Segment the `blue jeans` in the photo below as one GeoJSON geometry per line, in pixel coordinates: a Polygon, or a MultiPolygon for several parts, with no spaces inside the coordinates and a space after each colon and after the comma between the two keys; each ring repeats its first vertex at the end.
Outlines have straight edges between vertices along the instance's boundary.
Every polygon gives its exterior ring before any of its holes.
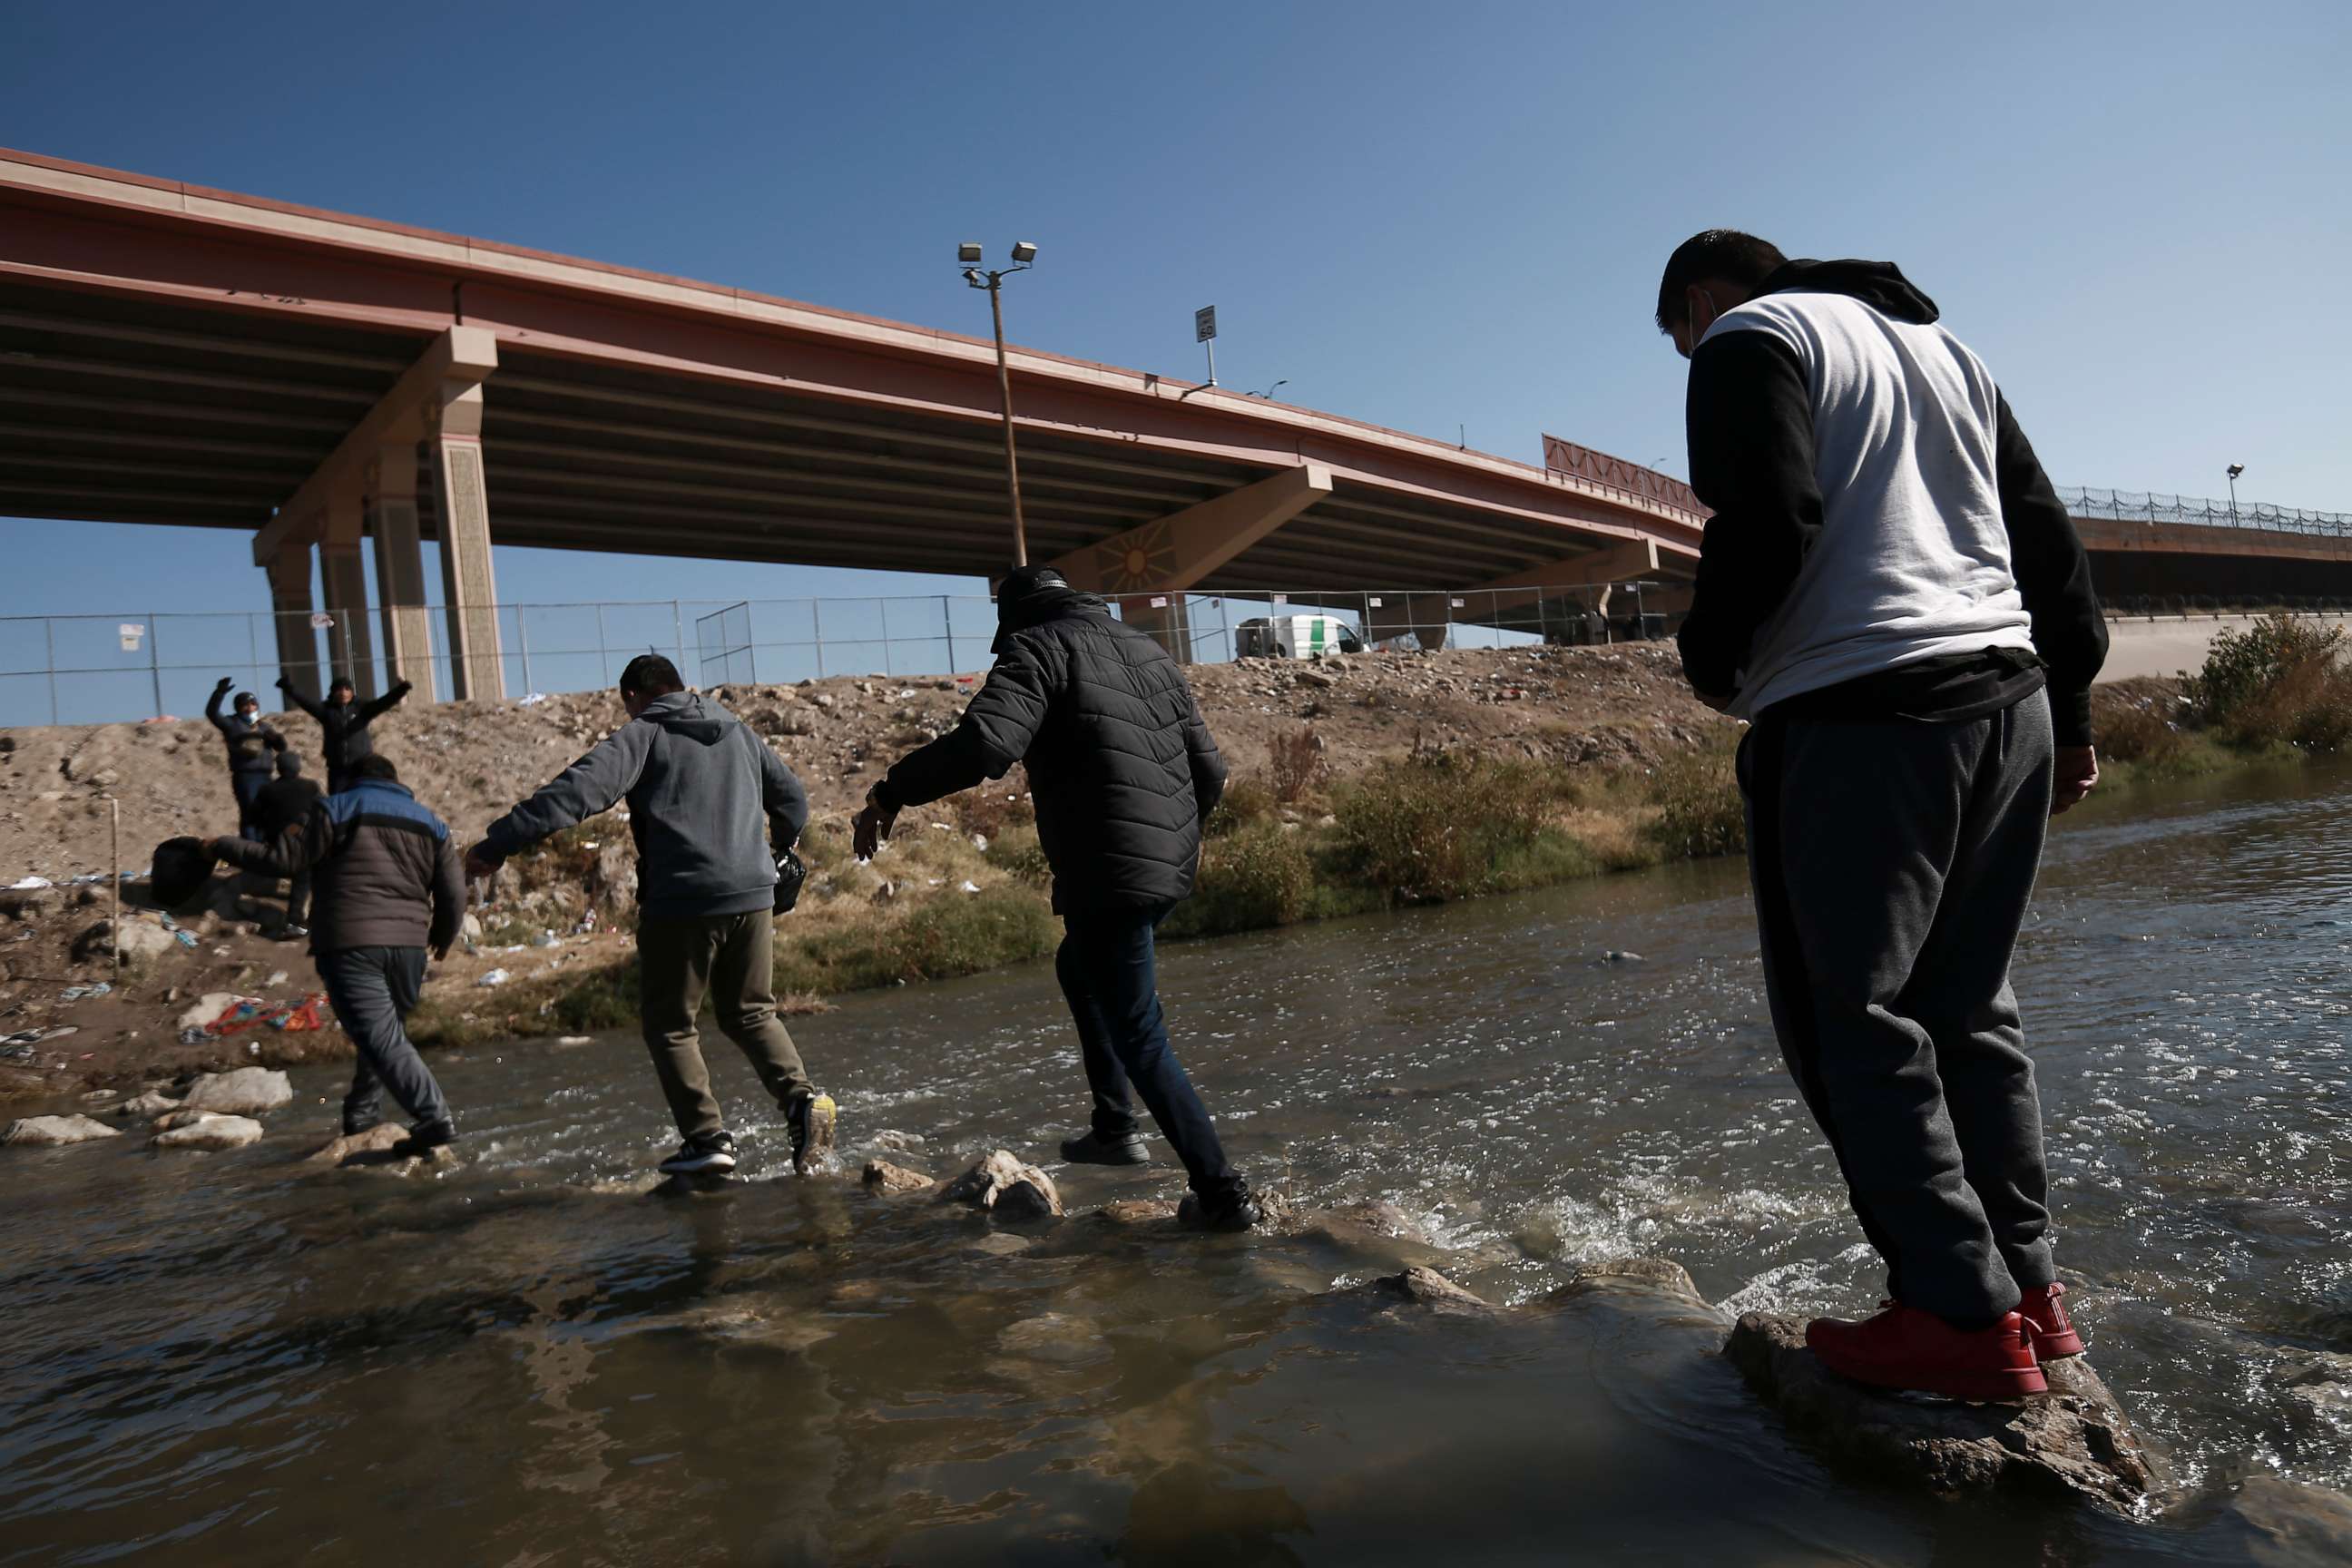
{"type": "Polygon", "coordinates": [[[423,947],[363,947],[316,953],[315,961],[337,1018],[357,1050],[359,1061],[341,1112],[346,1133],[357,1132],[378,1123],[381,1097],[386,1089],[415,1127],[452,1119],[440,1088],[405,1033],[404,1019],[419,1000],[427,954],[423,947]]]}
{"type": "Polygon", "coordinates": [[[1170,1045],[1163,1010],[1157,994],[1154,933],[1171,906],[1072,912],[1066,920],[1066,935],[1056,956],[1056,972],[1077,1028],[1093,1100],[1092,1130],[1104,1138],[1126,1138],[1139,1131],[1129,1091],[1131,1084],[1188,1173],[1192,1188],[1206,1199],[1239,1184],[1239,1178],[1226,1159],[1208,1112],[1170,1045]]]}

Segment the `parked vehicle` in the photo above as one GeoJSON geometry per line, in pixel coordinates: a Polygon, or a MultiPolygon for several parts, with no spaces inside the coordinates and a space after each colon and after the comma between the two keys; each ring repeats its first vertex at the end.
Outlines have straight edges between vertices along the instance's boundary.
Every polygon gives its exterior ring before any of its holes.
{"type": "Polygon", "coordinates": [[[1247,619],[1235,626],[1236,656],[1294,658],[1308,658],[1326,654],[1363,652],[1364,643],[1359,631],[1335,616],[1304,614],[1247,619]]]}

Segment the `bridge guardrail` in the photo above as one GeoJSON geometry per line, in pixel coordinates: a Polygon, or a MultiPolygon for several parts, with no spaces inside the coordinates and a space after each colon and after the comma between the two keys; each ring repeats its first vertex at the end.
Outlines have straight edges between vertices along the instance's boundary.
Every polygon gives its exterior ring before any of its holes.
{"type": "Polygon", "coordinates": [[[2260,502],[2241,502],[2148,492],[2059,487],[2055,492],[2073,516],[2119,521],[2254,529],[2272,531],[2352,536],[2352,514],[2285,508],[2260,502]]]}

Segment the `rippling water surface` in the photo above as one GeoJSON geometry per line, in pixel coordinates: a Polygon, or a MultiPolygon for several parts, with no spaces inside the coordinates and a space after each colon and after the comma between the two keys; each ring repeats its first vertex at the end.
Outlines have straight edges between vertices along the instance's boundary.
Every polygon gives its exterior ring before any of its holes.
{"type": "MultiPolygon", "coordinates": [[[[1136,1235],[1086,1218],[1007,1240],[981,1219],[780,1173],[781,1130],[723,1041],[711,1053],[755,1157],[724,1193],[648,1196],[631,1183],[668,1144],[650,1074],[632,1041],[480,1051],[440,1067],[468,1136],[467,1163],[437,1181],[292,1176],[288,1162],[329,1131],[337,1074],[306,1073],[264,1144],[232,1155],[153,1157],[134,1142],[7,1156],[0,1235],[0,1563],[313,1561],[324,1563],[1360,1563],[1400,1560],[1973,1563],[2182,1562],[2314,1549],[2273,1544],[2227,1497],[2248,1478],[2352,1489],[2352,1179],[2343,1116],[2352,1099],[2352,776],[2310,773],[2101,803],[2055,837],[2018,975],[2048,1109],[2062,1264],[2103,1371],[2208,1500],[2168,1524],[2138,1527],[2011,1505],[1937,1505],[1832,1474],[1749,1402],[1700,1327],[1601,1297],[1466,1327],[1376,1313],[1344,1289],[1422,1252],[1356,1236],[1286,1241],[1136,1235]]],[[[1180,1042],[1244,1164],[1308,1205],[1390,1200],[1429,1228],[1450,1274],[1492,1299],[1538,1303],[1583,1260],[1638,1253],[1675,1258],[1731,1308],[1867,1310],[1880,1283],[1769,1034],[1739,865],[1673,869],[1511,900],[1165,950],[1162,973],[1180,1042]]],[[[1039,1158],[1082,1116],[1082,1079],[1047,968],[855,1000],[796,1033],[843,1107],[847,1147],[887,1127],[926,1140],[906,1161],[943,1172],[997,1144],[1039,1158]]],[[[1175,1188],[1157,1170],[1062,1173],[1073,1210],[1175,1188]]],[[[2329,1500],[2263,1491],[2277,1530],[2329,1500]]]]}

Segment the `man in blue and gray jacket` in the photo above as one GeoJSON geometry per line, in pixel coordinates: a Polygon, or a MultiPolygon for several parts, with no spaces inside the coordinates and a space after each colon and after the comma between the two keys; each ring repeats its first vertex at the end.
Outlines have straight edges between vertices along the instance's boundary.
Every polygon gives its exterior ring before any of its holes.
{"type": "Polygon", "coordinates": [[[670,1174],[722,1174],[735,1168],[738,1149],[725,1127],[699,1047],[696,1015],[708,990],[721,1030],[744,1052],[787,1116],[796,1171],[809,1169],[811,1147],[829,1142],[830,1101],[821,1101],[773,1003],[772,985],[773,910],[779,857],[797,840],[809,814],[803,786],[773,750],[713,701],[686,689],[674,664],[651,653],[631,660],[618,687],[631,721],[489,828],[466,858],[468,875],[486,879],[512,854],[626,800],[639,861],[639,947],[644,1036],[684,1142],[659,1168],[670,1174]]]}

